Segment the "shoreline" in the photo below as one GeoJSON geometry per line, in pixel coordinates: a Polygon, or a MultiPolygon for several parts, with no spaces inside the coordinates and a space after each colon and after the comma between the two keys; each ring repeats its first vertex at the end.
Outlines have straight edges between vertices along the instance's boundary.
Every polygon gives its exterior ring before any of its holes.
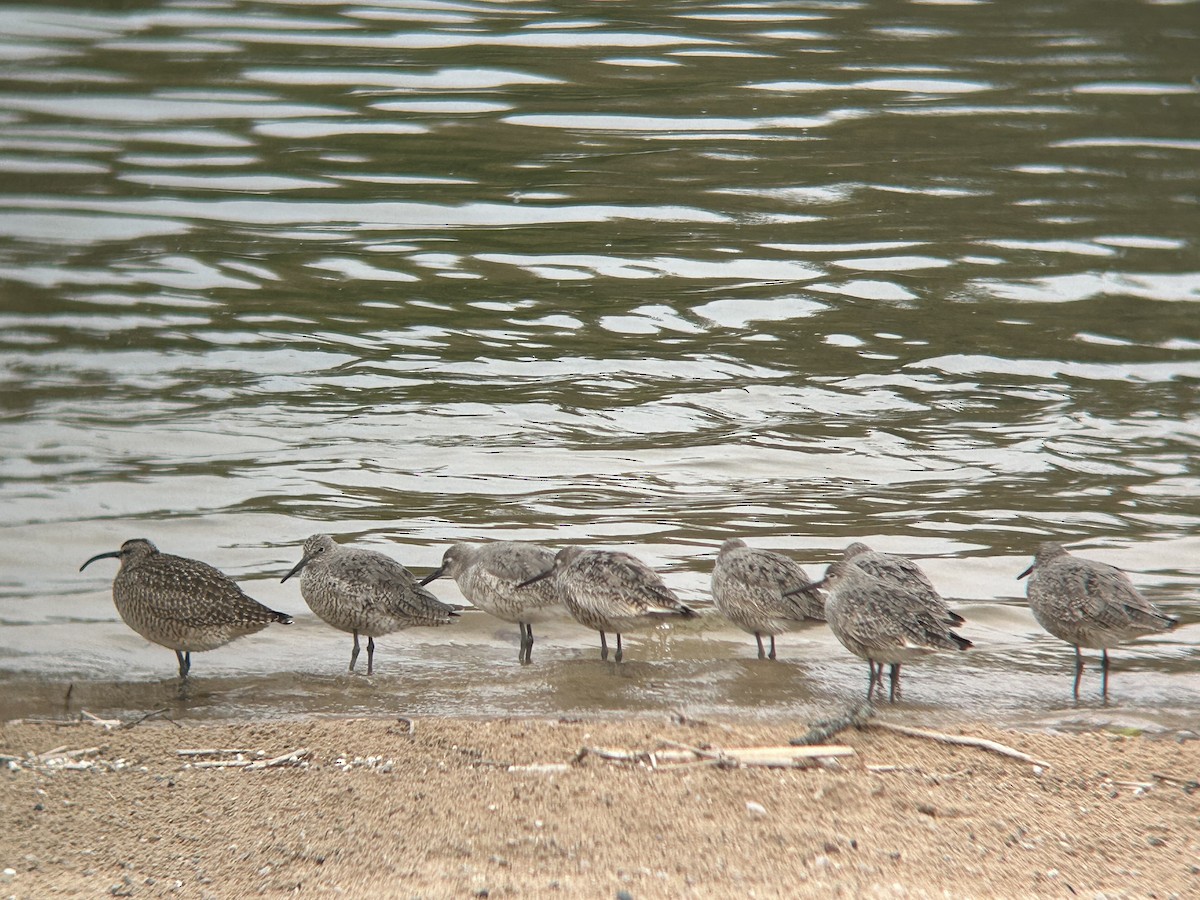
{"type": "Polygon", "coordinates": [[[1003,744],[1040,762],[1034,765],[977,747],[952,746],[871,726],[843,731],[829,740],[851,749],[825,766],[802,768],[730,767],[710,756],[745,747],[782,748],[806,729],[806,723],[771,724],[728,717],[449,718],[417,716],[410,719],[310,719],[268,722],[178,723],[150,718],[127,727],[59,722],[0,724],[0,842],[0,896],[230,897],[285,894],[387,897],[804,896],[1188,896],[1200,891],[1200,833],[1194,828],[1200,801],[1200,742],[1183,734],[1152,737],[1099,732],[1071,734],[1005,730],[978,723],[943,730],[1003,744]],[[244,750],[245,755],[180,755],[179,750],[244,750]],[[618,760],[582,750],[617,750],[618,760]]]}

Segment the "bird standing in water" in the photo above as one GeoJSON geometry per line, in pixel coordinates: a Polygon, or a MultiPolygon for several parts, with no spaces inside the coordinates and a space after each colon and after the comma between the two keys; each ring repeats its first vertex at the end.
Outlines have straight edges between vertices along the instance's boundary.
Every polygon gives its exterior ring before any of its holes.
{"type": "Polygon", "coordinates": [[[883,664],[889,664],[889,702],[894,702],[899,688],[901,665],[940,650],[967,650],[973,643],[951,630],[963,622],[962,618],[949,611],[939,597],[936,603],[925,593],[872,575],[849,560],[844,558],[831,564],[822,585],[827,589],[825,612],[830,628],[841,643],[854,654],[869,661],[868,701],[877,686],[882,687],[883,664]]]}
{"type": "Polygon", "coordinates": [[[465,598],[482,611],[507,622],[518,624],[520,633],[519,663],[530,664],[533,641],[532,624],[562,617],[562,603],[551,580],[545,580],[529,587],[518,589],[519,585],[551,567],[554,561],[554,551],[534,543],[505,541],[476,544],[455,543],[445,551],[441,565],[419,582],[424,586],[443,576],[453,578],[465,598]]]}
{"type": "Polygon", "coordinates": [[[302,559],[280,580],[284,582],[301,572],[301,596],[316,615],[333,627],[354,635],[349,671],[353,672],[360,650],[359,635],[367,636],[367,675],[373,674],[374,638],[415,626],[438,626],[448,624],[459,613],[419,585],[411,572],[393,559],[376,551],[340,546],[329,535],[317,534],[304,541],[302,559]]]}
{"type": "Polygon", "coordinates": [[[751,548],[741,539],[731,538],[722,543],[711,579],[711,591],[716,608],[735,626],[755,636],[758,649],[758,658],[776,659],[775,637],[779,634],[811,624],[825,621],[822,596],[799,564],[778,553],[751,548]],[[770,637],[770,652],[764,654],[763,635],[770,637]]]}
{"type": "Polygon", "coordinates": [[[181,683],[187,680],[191,664],[191,653],[215,649],[243,636],[258,632],[272,623],[292,624],[291,616],[270,609],[246,595],[234,581],[212,566],[200,561],[163,553],[149,540],[139,538],[125,541],[120,550],[94,555],[80,567],[80,571],[99,559],[115,558],[120,560],[120,567],[114,579],[112,591],[114,603],[121,618],[128,626],[148,640],[176,651],[181,683]]]}
{"type": "Polygon", "coordinates": [[[628,553],[571,546],[557,552],[552,567],[522,583],[522,589],[553,576],[568,611],[581,624],[600,633],[602,661],[608,658],[607,632],[616,633],[615,662],[620,663],[623,657],[622,633],[637,628],[651,627],[671,617],[691,618],[698,614],[681,602],[654,571],[640,560],[628,553]]]}
{"type": "Polygon", "coordinates": [[[1035,618],[1047,632],[1073,645],[1075,653],[1074,697],[1077,701],[1084,662],[1080,647],[1102,650],[1102,697],[1107,702],[1109,669],[1108,649],[1144,635],[1169,631],[1178,624],[1178,620],[1167,615],[1143,597],[1124,573],[1110,565],[1072,555],[1057,542],[1043,542],[1038,549],[1033,564],[1017,577],[1022,578],[1032,575],[1027,585],[1027,598],[1035,618]]]}

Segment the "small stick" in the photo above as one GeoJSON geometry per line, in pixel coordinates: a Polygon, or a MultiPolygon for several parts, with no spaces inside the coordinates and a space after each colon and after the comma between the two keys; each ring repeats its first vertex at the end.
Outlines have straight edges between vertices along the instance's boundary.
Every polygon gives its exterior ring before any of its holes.
{"type": "Polygon", "coordinates": [[[35,759],[42,762],[59,755],[67,750],[68,745],[63,745],[36,755],[35,759]]]}
{"type": "Polygon", "coordinates": [[[947,744],[972,747],[989,751],[1048,769],[1051,764],[997,742],[985,739],[959,735],[953,735],[876,721],[868,723],[869,727],[890,731],[908,736],[921,738],[947,744]]]}
{"type": "Polygon", "coordinates": [[[207,760],[188,763],[193,768],[199,769],[220,768],[244,768],[250,766],[252,761],[248,760],[207,760]]]}
{"type": "Polygon", "coordinates": [[[82,756],[87,756],[96,755],[101,752],[99,747],[91,747],[68,751],[60,754],[62,757],[76,759],[82,756]]]}
{"type": "Polygon", "coordinates": [[[830,738],[851,727],[861,727],[868,722],[874,713],[873,707],[868,703],[860,703],[848,709],[843,715],[830,719],[818,721],[812,725],[807,733],[800,737],[791,739],[789,743],[794,746],[804,746],[827,743],[830,738]]]}
{"type": "Polygon", "coordinates": [[[720,751],[707,750],[683,743],[666,739],[661,739],[660,744],[665,746],[687,751],[694,754],[702,759],[712,761],[720,761],[723,757],[720,751]]]}
{"type": "Polygon", "coordinates": [[[246,767],[247,770],[254,770],[298,764],[304,758],[311,754],[310,748],[299,748],[289,753],[284,754],[268,760],[262,760],[249,763],[246,767]]]}
{"type": "Polygon", "coordinates": [[[178,756],[190,757],[205,756],[228,755],[240,754],[253,755],[256,751],[245,749],[203,748],[201,749],[178,749],[175,751],[178,756]]]}
{"type": "Polygon", "coordinates": [[[92,723],[100,726],[107,730],[118,727],[123,723],[118,719],[103,719],[86,710],[81,710],[80,716],[86,719],[92,723]]]}
{"type": "Polygon", "coordinates": [[[117,730],[129,729],[135,727],[150,718],[156,716],[161,715],[169,711],[167,707],[149,712],[134,720],[122,723],[116,726],[117,730]]]}

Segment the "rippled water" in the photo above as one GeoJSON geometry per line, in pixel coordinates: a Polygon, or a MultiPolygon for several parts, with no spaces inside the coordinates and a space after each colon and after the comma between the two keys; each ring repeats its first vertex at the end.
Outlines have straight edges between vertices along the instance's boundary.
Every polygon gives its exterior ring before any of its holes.
{"type": "Polygon", "coordinates": [[[616,673],[594,661],[593,636],[566,622],[539,638],[533,668],[516,667],[515,630],[474,613],[452,628],[382,639],[376,682],[342,676],[350,641],[312,618],[292,583],[278,584],[313,531],[391,552],[419,572],[436,565],[447,541],[505,538],[630,547],[656,565],[687,600],[703,602],[716,545],[732,533],[820,568],[853,539],[917,557],[969,621],[970,656],[912,668],[907,699],[928,712],[1058,722],[1118,716],[1173,726],[1199,712],[1200,260],[1200,36],[1195,3],[870,2],[539,4],[520,2],[169,2],[113,5],[91,2],[0,7],[0,503],[0,715],[54,712],[72,681],[72,704],[100,712],[171,706],[174,659],[118,622],[101,565],[78,574],[79,563],[136,535],[218,566],[298,621],[196,658],[201,685],[179,713],[689,711],[805,714],[862,692],[866,669],[820,629],[782,640],[783,664],[759,666],[749,637],[708,620],[701,631],[631,641],[633,664],[616,673]],[[1114,710],[1070,706],[1070,649],[1037,629],[1014,578],[1046,535],[1128,569],[1146,593],[1185,621],[1175,633],[1115,652],[1114,710]]]}

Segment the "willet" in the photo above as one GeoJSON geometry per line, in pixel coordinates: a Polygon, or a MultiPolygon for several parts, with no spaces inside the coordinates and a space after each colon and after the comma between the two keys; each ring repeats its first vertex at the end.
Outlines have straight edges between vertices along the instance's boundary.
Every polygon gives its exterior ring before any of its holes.
{"type": "Polygon", "coordinates": [[[1028,602],[1037,621],[1048,632],[1074,646],[1075,658],[1074,696],[1077,701],[1084,662],[1080,648],[1102,649],[1102,697],[1108,699],[1109,660],[1107,650],[1143,635],[1167,631],[1178,625],[1178,620],[1168,616],[1143,597],[1123,572],[1107,564],[1073,556],[1058,543],[1045,541],[1039,545],[1033,564],[1017,578],[1032,575],[1027,585],[1028,602]]]}
{"type": "Polygon", "coordinates": [[[756,636],[758,658],[776,659],[775,635],[825,620],[822,598],[801,566],[785,556],[769,551],[749,548],[743,539],[731,538],[722,543],[712,575],[711,592],[717,609],[737,627],[756,636]],[[770,653],[764,654],[763,635],[770,637],[770,653]]]}
{"type": "MultiPolygon", "coordinates": [[[[875,551],[863,543],[853,542],[843,552],[842,559],[862,569],[871,575],[886,582],[929,597],[944,605],[943,601],[927,576],[917,563],[907,557],[875,551]]],[[[960,625],[964,622],[959,618],[955,625],[960,625]]]]}
{"type": "Polygon", "coordinates": [[[94,555],[80,567],[80,571],[99,559],[115,558],[120,560],[120,567],[114,579],[112,591],[114,603],[121,618],[133,630],[148,640],[176,652],[181,682],[187,680],[191,664],[191,653],[215,649],[243,636],[258,632],[273,622],[292,624],[291,616],[270,609],[246,595],[234,581],[215,568],[203,562],[160,552],[151,541],[141,538],[124,541],[120,550],[94,555]]]}
{"type": "Polygon", "coordinates": [[[380,552],[340,546],[327,535],[317,534],[304,541],[302,559],[282,578],[284,582],[301,571],[301,595],[314,613],[333,628],[354,634],[349,669],[353,671],[360,651],[359,634],[367,636],[368,675],[373,674],[374,638],[415,626],[438,626],[448,624],[458,613],[420,586],[406,567],[380,552]]]}
{"type": "Polygon", "coordinates": [[[650,627],[672,616],[691,618],[698,614],[681,602],[652,569],[631,554],[572,546],[559,550],[551,567],[522,583],[520,587],[525,588],[551,576],[555,577],[556,587],[571,615],[584,626],[600,632],[602,661],[608,658],[606,632],[615,632],[617,642],[615,661],[621,663],[623,655],[622,633],[639,628],[650,627]]]}
{"type": "Polygon", "coordinates": [[[506,541],[479,544],[455,543],[445,551],[441,565],[419,582],[423,586],[444,575],[453,578],[465,598],[482,611],[507,622],[518,624],[520,633],[519,661],[523,664],[530,664],[533,642],[532,624],[561,616],[563,606],[552,581],[544,581],[519,590],[517,586],[554,566],[554,551],[534,543],[506,541]]]}
{"type": "Polygon", "coordinates": [[[849,560],[844,558],[831,564],[822,583],[827,589],[825,612],[828,623],[835,636],[851,652],[869,662],[868,701],[872,698],[876,685],[882,685],[882,665],[889,664],[889,701],[894,703],[898,690],[902,665],[938,650],[967,650],[973,643],[957,634],[951,629],[964,621],[949,611],[939,597],[935,603],[927,594],[872,575],[849,560]]]}
{"type": "MultiPolygon", "coordinates": [[[[927,606],[928,613],[938,619],[947,619],[953,628],[965,624],[965,620],[959,615],[950,610],[925,573],[915,561],[903,556],[875,551],[862,542],[855,542],[846,547],[841,559],[844,564],[854,566],[889,585],[902,589],[912,594],[927,606]]],[[[882,690],[883,663],[879,663],[872,675],[872,684],[878,684],[882,690]]],[[[898,689],[899,679],[899,664],[890,673],[898,689]]],[[[915,603],[919,601],[911,598],[908,602],[915,603]]]]}

